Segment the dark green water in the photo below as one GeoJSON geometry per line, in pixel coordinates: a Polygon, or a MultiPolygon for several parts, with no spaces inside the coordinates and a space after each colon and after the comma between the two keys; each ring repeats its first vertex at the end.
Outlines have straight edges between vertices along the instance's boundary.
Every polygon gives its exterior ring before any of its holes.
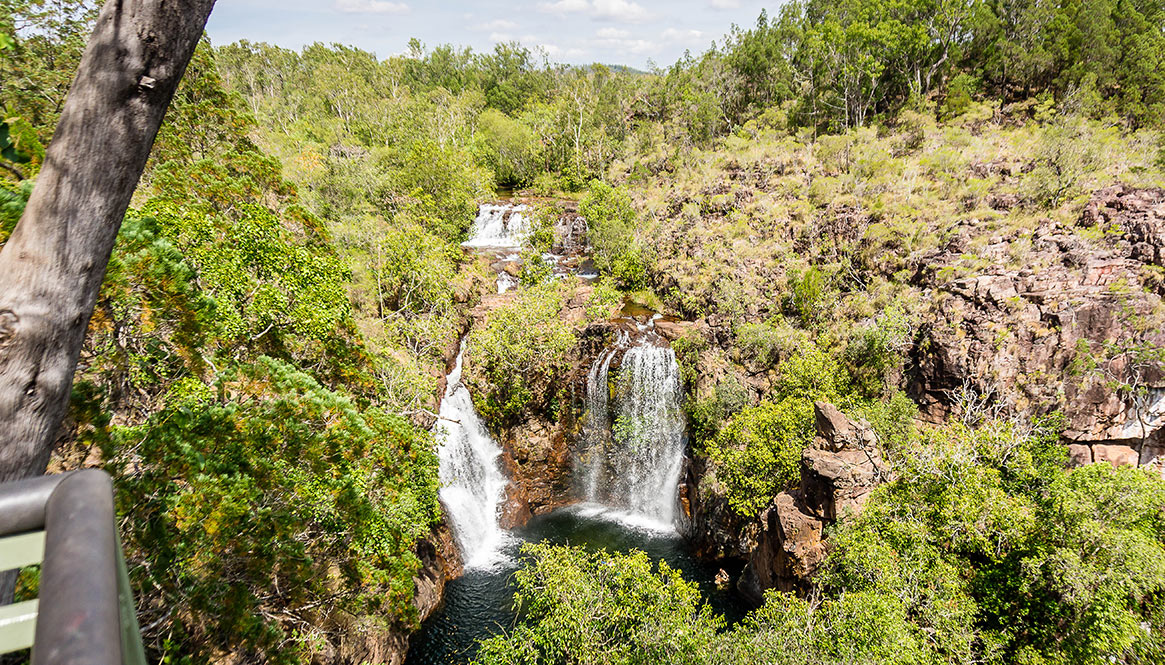
{"type": "MultiPolygon", "coordinates": [[[[682,571],[684,578],[698,583],[708,603],[732,623],[740,620],[747,611],[747,603],[732,589],[718,589],[714,582],[719,566],[700,561],[692,555],[683,539],[675,533],[629,526],[595,510],[568,508],[532,519],[526,527],[515,532],[514,542],[509,545],[510,562],[491,570],[471,570],[447,586],[445,605],[427,622],[413,639],[405,665],[457,665],[468,662],[475,655],[477,641],[513,626],[516,618],[512,610],[513,574],[517,567],[517,551],[522,541],[582,546],[590,550],[627,551],[637,549],[644,551],[655,561],[663,560],[682,571]]],[[[740,569],[728,569],[733,581],[738,577],[740,569]]]]}

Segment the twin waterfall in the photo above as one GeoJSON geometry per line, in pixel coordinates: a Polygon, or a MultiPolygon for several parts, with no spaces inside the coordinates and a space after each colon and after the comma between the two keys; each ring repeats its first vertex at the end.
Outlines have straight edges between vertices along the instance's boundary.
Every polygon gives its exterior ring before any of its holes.
{"type": "Polygon", "coordinates": [[[585,468],[584,482],[587,501],[624,511],[630,517],[666,528],[673,526],[677,500],[676,491],[681,472],[685,443],[684,421],[681,409],[681,381],[674,352],[669,348],[643,342],[626,350],[614,381],[610,377],[611,363],[628,339],[622,335],[614,349],[609,349],[595,361],[588,376],[586,421],[584,426],[585,468]]]}
{"type": "Polygon", "coordinates": [[[526,205],[482,205],[475,220],[470,239],[461,245],[468,248],[487,249],[507,248],[512,249],[520,248],[525,237],[531,230],[529,220],[526,215],[529,211],[526,205]]]}
{"type": "MultiPolygon", "coordinates": [[[[673,530],[676,515],[677,493],[685,445],[685,429],[681,406],[681,382],[674,351],[661,345],[650,321],[642,325],[629,318],[622,321],[613,344],[595,359],[588,376],[584,419],[576,477],[581,478],[578,499],[585,500],[591,509],[625,522],[655,530],[673,530]]],[[[499,462],[503,453],[476,412],[469,392],[462,380],[464,343],[448,380],[438,419],[440,496],[452,526],[467,568],[488,568],[506,560],[504,548],[513,538],[499,523],[508,482],[499,462]]],[[[517,248],[528,229],[526,206],[482,205],[470,240],[463,246],[480,250],[504,250],[517,248]]],[[[507,291],[499,280],[499,292],[507,291]]]]}

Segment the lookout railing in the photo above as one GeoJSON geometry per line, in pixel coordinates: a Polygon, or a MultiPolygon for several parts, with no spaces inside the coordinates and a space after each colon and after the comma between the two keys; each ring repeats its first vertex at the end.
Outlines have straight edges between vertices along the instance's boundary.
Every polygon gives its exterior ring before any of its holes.
{"type": "Polygon", "coordinates": [[[0,484],[0,572],[41,564],[39,598],[0,606],[0,655],[31,648],[31,665],[146,665],[134,603],[116,527],[112,483],[108,475],[98,470],[85,470],[0,484]]]}

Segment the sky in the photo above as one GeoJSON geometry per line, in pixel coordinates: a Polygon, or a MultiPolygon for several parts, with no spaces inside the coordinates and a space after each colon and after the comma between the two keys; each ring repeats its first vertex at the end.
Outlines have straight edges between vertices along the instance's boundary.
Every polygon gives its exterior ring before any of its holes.
{"type": "Polygon", "coordinates": [[[733,23],[752,27],[763,6],[778,7],[778,2],[741,0],[531,0],[517,2],[434,0],[218,0],[207,27],[212,43],[223,45],[243,39],[297,49],[314,42],[339,43],[369,50],[384,58],[405,52],[410,38],[416,37],[429,47],[449,43],[480,51],[491,50],[496,43],[515,40],[528,47],[544,49],[552,61],[574,64],[602,63],[648,69],[652,63],[667,67],[689,49],[699,55],[728,31],[733,23]]]}

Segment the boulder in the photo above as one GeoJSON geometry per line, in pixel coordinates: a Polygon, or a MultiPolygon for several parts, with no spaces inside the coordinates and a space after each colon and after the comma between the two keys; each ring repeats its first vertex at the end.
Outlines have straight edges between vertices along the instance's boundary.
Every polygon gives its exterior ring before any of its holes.
{"type": "Polygon", "coordinates": [[[863,420],[850,420],[831,404],[817,401],[815,408],[817,435],[812,446],[802,452],[801,492],[804,504],[818,518],[834,521],[847,511],[859,511],[869,493],[888,471],[876,444],[877,438],[872,427],[863,420]]]}
{"type": "Polygon", "coordinates": [[[1114,467],[1125,466],[1137,466],[1139,463],[1140,455],[1133,447],[1125,445],[1116,445],[1096,444],[1092,446],[1093,461],[1097,463],[1106,462],[1114,467]]]}
{"type": "Polygon", "coordinates": [[[761,604],[765,590],[772,589],[788,592],[808,593],[811,578],[826,555],[823,533],[825,521],[805,511],[796,494],[783,491],[760,517],[762,527],[756,549],[752,552],[746,572],[742,577],[739,588],[742,593],[756,604],[761,604]]]}
{"type": "Polygon", "coordinates": [[[1069,465],[1075,467],[1091,464],[1093,460],[1092,448],[1090,446],[1081,444],[1069,444],[1069,465]]]}
{"type": "Polygon", "coordinates": [[[811,579],[826,553],[824,528],[839,519],[857,514],[876,485],[889,479],[890,471],[879,452],[876,434],[867,422],[848,418],[830,403],[818,402],[815,406],[817,436],[801,457],[801,488],[780,493],[761,517],[761,529],[740,586],[742,591],[755,602],[761,600],[766,589],[805,593],[811,588],[811,579]]]}

